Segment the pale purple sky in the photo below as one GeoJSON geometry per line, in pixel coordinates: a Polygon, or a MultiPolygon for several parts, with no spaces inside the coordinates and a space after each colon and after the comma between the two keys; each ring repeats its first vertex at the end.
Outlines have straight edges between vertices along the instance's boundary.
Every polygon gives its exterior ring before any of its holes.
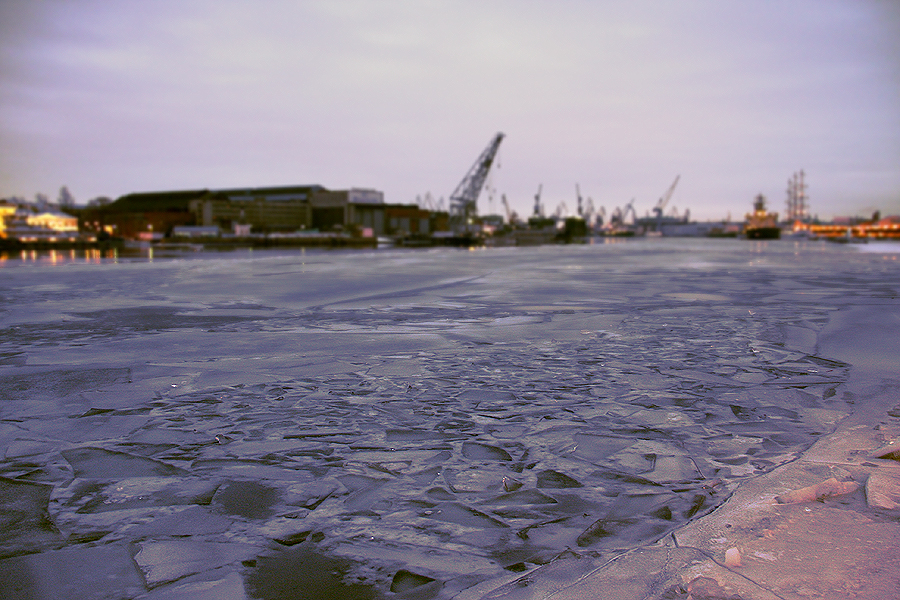
{"type": "Polygon", "coordinates": [[[490,184],[496,190],[493,203],[482,193],[480,212],[502,212],[501,193],[520,214],[529,215],[539,183],[548,213],[562,200],[574,211],[576,182],[584,195],[610,211],[634,198],[639,216],[647,212],[680,173],[681,179],[669,206],[701,219],[743,218],[757,192],[767,195],[771,210],[784,211],[787,181],[796,170],[806,170],[812,212],[823,218],[846,214],[900,213],[900,3],[890,0],[666,0],[604,1],[572,0],[248,1],[222,0],[0,0],[0,196],[46,194],[54,199],[65,184],[79,202],[138,191],[321,183],[327,188],[372,187],[384,191],[387,202],[414,202],[418,194],[447,198],[496,131],[506,134],[490,184]]]}

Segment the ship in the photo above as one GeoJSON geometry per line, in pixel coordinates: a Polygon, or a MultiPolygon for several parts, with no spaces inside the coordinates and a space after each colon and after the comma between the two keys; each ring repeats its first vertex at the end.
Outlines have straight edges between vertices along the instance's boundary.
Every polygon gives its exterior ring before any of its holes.
{"type": "Polygon", "coordinates": [[[754,203],[754,211],[746,215],[746,222],[744,228],[744,236],[748,239],[776,239],[780,238],[781,230],[777,222],[778,214],[766,211],[765,198],[762,194],[756,196],[754,203]]]}

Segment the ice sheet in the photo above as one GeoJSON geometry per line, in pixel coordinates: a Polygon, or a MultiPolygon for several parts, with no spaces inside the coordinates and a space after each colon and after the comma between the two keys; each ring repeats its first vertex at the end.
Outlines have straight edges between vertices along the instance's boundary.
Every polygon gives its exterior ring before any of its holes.
{"type": "Polygon", "coordinates": [[[610,245],[502,249],[352,252],[254,252],[252,257],[208,254],[95,264],[3,264],[0,281],[0,493],[23,500],[4,509],[1,570],[62,563],[67,574],[95,551],[120,556],[121,544],[133,544],[142,579],[122,571],[122,586],[155,586],[151,598],[217,590],[239,597],[235,576],[243,578],[251,590],[276,590],[265,579],[307,559],[341,566],[345,582],[444,598],[487,577],[526,570],[574,547],[601,557],[653,540],[717,506],[737,481],[789,461],[863,401],[849,383],[860,369],[884,379],[897,371],[898,309],[899,261],[834,245],[663,239],[610,245]]]}

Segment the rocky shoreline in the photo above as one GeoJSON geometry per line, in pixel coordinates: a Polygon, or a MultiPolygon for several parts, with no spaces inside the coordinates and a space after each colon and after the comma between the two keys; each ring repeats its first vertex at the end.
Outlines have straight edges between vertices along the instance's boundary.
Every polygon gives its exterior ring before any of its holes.
{"type": "Polygon", "coordinates": [[[456,596],[456,600],[580,600],[585,598],[718,600],[888,599],[900,597],[900,386],[891,365],[900,354],[900,319],[894,302],[878,321],[854,311],[838,315],[836,321],[858,319],[858,327],[850,330],[844,324],[832,322],[818,335],[819,356],[835,357],[854,365],[842,392],[852,398],[857,410],[840,422],[834,432],[819,440],[798,458],[767,473],[742,481],[726,502],[716,510],[689,523],[654,544],[636,548],[611,559],[570,553],[525,575],[502,582],[487,582],[456,596]]]}

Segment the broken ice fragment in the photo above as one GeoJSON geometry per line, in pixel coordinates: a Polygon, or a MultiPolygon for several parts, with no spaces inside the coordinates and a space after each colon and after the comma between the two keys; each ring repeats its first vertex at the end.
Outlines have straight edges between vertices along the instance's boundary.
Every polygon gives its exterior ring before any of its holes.
{"type": "Polygon", "coordinates": [[[401,593],[406,592],[435,581],[433,578],[408,571],[404,569],[400,569],[393,578],[390,587],[390,591],[394,593],[401,593]]]}
{"type": "Polygon", "coordinates": [[[461,402],[464,406],[474,406],[484,410],[488,410],[508,405],[516,401],[516,397],[513,393],[500,391],[477,389],[470,389],[459,394],[456,399],[461,402]]]}
{"type": "Polygon", "coordinates": [[[593,462],[600,462],[605,460],[614,454],[628,447],[633,443],[632,439],[607,436],[601,436],[582,433],[578,433],[574,435],[575,449],[575,453],[579,456],[593,462]]]}
{"type": "Polygon", "coordinates": [[[507,492],[511,492],[517,490],[523,486],[521,482],[513,478],[509,477],[503,477],[502,481],[503,489],[507,492]]]}
{"type": "Polygon", "coordinates": [[[558,504],[557,500],[537,490],[531,489],[522,489],[502,494],[488,501],[489,504],[514,505],[554,504],[558,504]]]}
{"type": "Polygon", "coordinates": [[[433,440],[440,440],[449,437],[440,432],[418,429],[387,429],[385,433],[385,439],[389,442],[409,442],[433,440]]]}
{"type": "Polygon", "coordinates": [[[455,499],[455,497],[452,493],[441,487],[436,487],[429,489],[426,493],[428,498],[432,500],[439,501],[451,501],[455,499]]]}
{"type": "Polygon", "coordinates": [[[178,582],[171,585],[157,588],[145,596],[141,596],[141,600],[248,600],[245,590],[243,581],[239,573],[233,572],[221,579],[213,581],[208,581],[199,576],[197,581],[178,582]]]}
{"type": "Polygon", "coordinates": [[[693,460],[685,456],[655,456],[654,467],[651,472],[644,475],[646,478],[659,483],[667,483],[681,481],[686,481],[696,479],[703,476],[697,469],[693,460]]]}
{"type": "Polygon", "coordinates": [[[497,447],[486,444],[475,442],[464,442],[462,446],[462,452],[464,457],[474,460],[495,460],[510,461],[513,459],[507,451],[497,447]]]}
{"type": "Polygon", "coordinates": [[[127,546],[119,544],[92,546],[80,545],[61,550],[21,556],[0,561],[0,597],[14,599],[39,598],[43,600],[66,600],[70,599],[97,600],[113,598],[133,598],[146,590],[127,546]]]}
{"type": "Polygon", "coordinates": [[[307,549],[305,545],[296,545],[268,556],[260,557],[254,569],[247,574],[246,579],[248,595],[254,598],[294,598],[305,599],[352,598],[358,600],[372,600],[377,597],[373,589],[367,585],[345,582],[345,577],[353,564],[349,560],[318,554],[307,549]]]}
{"type": "Polygon", "coordinates": [[[58,539],[58,534],[47,513],[47,507],[53,487],[49,485],[21,481],[0,477],[0,557],[32,551],[38,548],[44,543],[58,539]]]}
{"type": "Polygon", "coordinates": [[[305,531],[297,532],[281,537],[275,538],[275,541],[280,544],[286,546],[293,546],[303,542],[308,538],[311,531],[305,531]]]}
{"type": "Polygon", "coordinates": [[[289,505],[300,506],[312,510],[316,508],[338,489],[337,484],[331,481],[313,481],[291,485],[287,488],[286,493],[285,503],[289,505]]]}
{"type": "Polygon", "coordinates": [[[212,505],[226,513],[250,519],[261,519],[271,516],[274,512],[273,507],[280,498],[281,493],[278,489],[257,483],[253,481],[231,481],[220,486],[213,498],[212,505]]]}
{"type": "Polygon", "coordinates": [[[440,504],[435,508],[426,512],[423,516],[433,519],[465,526],[482,528],[495,527],[507,527],[507,525],[481,512],[468,507],[462,504],[452,502],[440,504]]]}
{"type": "Polygon", "coordinates": [[[111,479],[138,477],[170,476],[187,475],[185,470],[159,461],[129,454],[91,447],[84,447],[60,451],[73,468],[76,478],[111,479]]]}
{"type": "Polygon", "coordinates": [[[593,523],[577,537],[576,542],[579,547],[585,547],[591,545],[601,539],[612,536],[617,535],[620,530],[637,522],[635,519],[627,519],[612,520],[605,518],[600,518],[593,523]]]}
{"type": "Polygon", "coordinates": [[[544,470],[537,474],[537,487],[541,488],[558,489],[583,487],[581,483],[569,476],[554,470],[544,470]]]}
{"type": "Polygon", "coordinates": [[[140,544],[140,551],[135,555],[134,560],[144,573],[148,586],[153,587],[193,574],[212,570],[227,564],[234,563],[253,555],[259,549],[248,544],[229,542],[203,542],[184,540],[177,541],[149,542],[140,544]]]}
{"type": "Polygon", "coordinates": [[[199,506],[192,506],[168,516],[157,518],[150,522],[139,525],[128,531],[128,534],[137,538],[144,537],[173,537],[203,535],[226,532],[232,524],[232,520],[226,517],[214,514],[199,506]]]}

